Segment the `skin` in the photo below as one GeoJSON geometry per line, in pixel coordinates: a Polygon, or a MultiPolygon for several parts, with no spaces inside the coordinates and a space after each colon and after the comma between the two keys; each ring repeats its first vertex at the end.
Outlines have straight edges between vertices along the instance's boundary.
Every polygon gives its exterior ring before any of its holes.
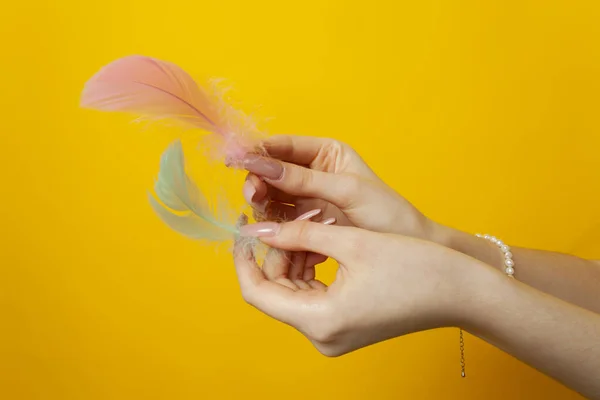
{"type": "MultiPolygon", "coordinates": [[[[429,219],[408,201],[384,183],[366,164],[352,148],[335,140],[322,138],[285,136],[272,137],[265,145],[270,158],[264,161],[280,164],[282,171],[276,179],[256,175],[252,172],[256,162],[246,165],[250,172],[244,190],[245,199],[257,210],[266,210],[270,218],[293,219],[297,215],[313,209],[322,209],[321,218],[335,217],[338,225],[353,226],[378,232],[399,234],[431,241],[473,257],[500,270],[504,269],[504,258],[495,246],[470,234],[443,225],[429,219]]],[[[597,261],[586,260],[570,255],[537,250],[511,247],[516,266],[515,278],[542,291],[600,314],[600,298],[597,294],[600,283],[600,269],[597,261]]],[[[322,261],[326,258],[322,256],[310,260],[306,265],[322,261]]]]}
{"type": "Polygon", "coordinates": [[[442,327],[461,327],[590,398],[600,398],[600,296],[595,295],[600,285],[600,267],[598,263],[568,255],[518,248],[511,248],[516,265],[515,280],[502,273],[503,258],[498,249],[487,241],[433,222],[379,179],[351,148],[330,139],[277,136],[265,143],[269,158],[249,157],[244,167],[250,172],[244,188],[244,196],[264,218],[260,223],[242,226],[242,236],[255,236],[273,248],[259,267],[247,246],[236,245],[235,262],[242,293],[247,302],[269,315],[300,330],[325,356],[338,356],[392,338],[415,332],[442,327]],[[330,256],[340,264],[335,282],[328,287],[315,279],[314,266],[330,256]],[[320,210],[301,221],[286,222],[312,210],[320,210]],[[336,225],[317,223],[335,217],[336,225]],[[275,218],[282,223],[267,222],[275,218]]]}

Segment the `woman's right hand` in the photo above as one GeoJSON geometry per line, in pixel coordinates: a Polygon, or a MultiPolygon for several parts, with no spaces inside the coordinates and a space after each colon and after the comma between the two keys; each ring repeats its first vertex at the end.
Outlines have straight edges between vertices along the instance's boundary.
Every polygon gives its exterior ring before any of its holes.
{"type": "Polygon", "coordinates": [[[409,202],[381,180],[351,147],[336,140],[322,138],[280,135],[268,138],[263,144],[266,151],[265,157],[252,154],[247,156],[243,166],[250,172],[244,185],[244,197],[259,214],[264,214],[266,220],[292,220],[309,210],[322,209],[321,220],[335,218],[338,225],[353,226],[378,232],[394,233],[433,241],[438,225],[426,217],[409,202]]]}

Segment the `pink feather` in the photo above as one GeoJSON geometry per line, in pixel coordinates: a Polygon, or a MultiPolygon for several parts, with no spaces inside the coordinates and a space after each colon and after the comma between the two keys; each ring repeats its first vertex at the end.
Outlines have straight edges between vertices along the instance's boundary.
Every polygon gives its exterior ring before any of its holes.
{"type": "Polygon", "coordinates": [[[81,107],[105,111],[133,113],[145,119],[154,120],[169,119],[177,121],[191,127],[212,133],[211,148],[229,164],[239,164],[246,153],[259,151],[259,134],[251,119],[228,104],[214,86],[210,91],[198,85],[191,76],[175,64],[143,56],[129,56],[117,60],[104,67],[87,82],[82,93],[81,107]]]}

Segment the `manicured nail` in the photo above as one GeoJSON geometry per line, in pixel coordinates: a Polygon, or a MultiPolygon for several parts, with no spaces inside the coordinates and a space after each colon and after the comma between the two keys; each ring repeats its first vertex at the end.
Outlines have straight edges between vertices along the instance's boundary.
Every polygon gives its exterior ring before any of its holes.
{"type": "Polygon", "coordinates": [[[269,179],[276,180],[281,178],[283,174],[283,165],[279,162],[275,160],[266,158],[253,154],[248,154],[244,159],[243,164],[245,169],[255,174],[263,177],[269,179]]]}
{"type": "Polygon", "coordinates": [[[261,202],[254,205],[254,209],[259,212],[264,214],[265,213],[267,212],[268,207],[270,203],[270,200],[267,198],[261,202]]]}
{"type": "Polygon", "coordinates": [[[323,210],[319,209],[315,209],[310,211],[309,211],[299,216],[295,219],[295,221],[299,221],[306,220],[310,219],[319,214],[323,210]]]}
{"type": "Polygon", "coordinates": [[[329,225],[334,224],[336,222],[336,218],[332,217],[327,219],[326,218],[323,222],[322,220],[322,224],[329,225]]]}
{"type": "Polygon", "coordinates": [[[248,203],[252,203],[254,195],[256,194],[256,189],[252,182],[250,180],[246,180],[243,186],[243,195],[245,199],[248,203]]]}
{"type": "Polygon", "coordinates": [[[245,225],[240,228],[240,236],[251,237],[262,237],[275,236],[278,232],[280,227],[278,223],[272,222],[260,222],[255,224],[245,225]]]}

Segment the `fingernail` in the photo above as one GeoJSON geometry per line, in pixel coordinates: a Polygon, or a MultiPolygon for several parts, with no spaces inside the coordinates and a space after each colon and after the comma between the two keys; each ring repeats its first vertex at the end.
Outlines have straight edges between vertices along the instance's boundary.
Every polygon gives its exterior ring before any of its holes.
{"type": "Polygon", "coordinates": [[[253,201],[253,198],[256,193],[256,189],[253,184],[250,180],[246,180],[243,186],[243,195],[247,202],[250,203],[253,201]]]}
{"type": "Polygon", "coordinates": [[[257,204],[254,205],[255,210],[256,210],[261,213],[266,213],[268,207],[270,203],[270,200],[267,198],[261,202],[257,204]]]}
{"type": "Polygon", "coordinates": [[[329,218],[323,221],[322,220],[322,224],[329,225],[334,224],[336,222],[336,218],[332,218],[334,217],[330,218],[329,218]]]}
{"type": "Polygon", "coordinates": [[[278,232],[280,227],[279,224],[272,222],[261,222],[249,225],[245,225],[240,228],[240,235],[247,237],[262,237],[275,236],[278,232]]]}
{"type": "Polygon", "coordinates": [[[283,165],[279,162],[275,160],[266,158],[253,154],[248,154],[244,159],[243,163],[246,170],[253,173],[268,179],[276,180],[281,178],[283,174],[283,165]]]}
{"type": "Polygon", "coordinates": [[[309,211],[297,217],[295,220],[296,221],[308,220],[308,219],[312,218],[320,213],[321,213],[322,210],[320,209],[316,209],[309,211]]]}

